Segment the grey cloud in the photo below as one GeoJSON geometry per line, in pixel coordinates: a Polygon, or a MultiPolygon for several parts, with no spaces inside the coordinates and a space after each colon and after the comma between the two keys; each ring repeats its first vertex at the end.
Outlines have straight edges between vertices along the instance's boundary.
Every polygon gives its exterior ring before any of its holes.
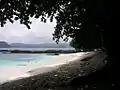
{"type": "Polygon", "coordinates": [[[16,23],[12,24],[8,22],[7,25],[4,25],[6,26],[1,28],[0,26],[0,41],[7,41],[9,43],[33,43],[48,42],[53,42],[52,38],[52,34],[54,30],[54,28],[55,22],[51,23],[47,22],[49,23],[43,24],[45,23],[40,23],[40,21],[39,20],[31,19],[33,22],[31,25],[31,30],[28,30],[24,25],[20,25],[19,22],[14,22],[16,23]]]}

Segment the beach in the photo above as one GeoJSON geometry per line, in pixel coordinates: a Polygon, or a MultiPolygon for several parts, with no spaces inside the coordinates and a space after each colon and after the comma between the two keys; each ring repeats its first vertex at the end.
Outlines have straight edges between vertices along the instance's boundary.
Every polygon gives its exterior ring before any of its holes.
{"type": "Polygon", "coordinates": [[[47,60],[40,61],[40,60],[31,61],[24,65],[22,64],[23,65],[13,66],[8,67],[10,66],[0,66],[0,72],[4,72],[5,73],[1,73],[0,76],[3,80],[4,78],[8,81],[14,80],[20,78],[28,77],[32,75],[31,74],[33,75],[33,72],[35,74],[47,72],[52,70],[58,68],[59,65],[65,64],[69,62],[69,61],[76,60],[78,57],[83,55],[84,53],[77,53],[72,54],[63,54],[51,56],[54,57],[50,60],[45,61],[47,60]],[[31,71],[32,73],[30,73],[31,71]],[[55,67],[56,66],[58,67],[55,67]]]}
{"type": "MultiPolygon", "coordinates": [[[[6,83],[0,86],[0,90],[8,90],[7,87],[9,87],[8,86],[12,88],[14,85],[15,87],[18,86],[18,88],[21,84],[25,84],[24,80],[30,81],[25,83],[28,84],[32,84],[33,80],[34,81],[39,84],[40,87],[46,87],[46,83],[47,83],[47,87],[51,87],[55,85],[55,86],[64,85],[74,78],[81,76],[83,76],[95,71],[99,69],[105,65],[105,62],[103,61],[107,55],[106,55],[102,52],[80,52],[80,53],[62,54],[53,57],[55,58],[47,62],[42,63],[40,62],[33,62],[27,65],[22,67],[22,69],[21,73],[19,72],[17,72],[17,73],[21,74],[16,77],[11,77],[11,79],[6,83]],[[88,58],[86,57],[90,57],[90,60],[85,59],[83,58],[88,58]],[[7,89],[1,89],[2,87],[6,88],[7,89]],[[42,84],[44,83],[45,85],[42,84]]],[[[25,87],[21,87],[24,89],[22,90],[25,90],[25,87]]],[[[31,86],[28,88],[32,88],[31,86]]],[[[13,90],[11,89],[9,88],[9,90],[13,90]]],[[[10,70],[9,74],[11,72],[10,70]]]]}

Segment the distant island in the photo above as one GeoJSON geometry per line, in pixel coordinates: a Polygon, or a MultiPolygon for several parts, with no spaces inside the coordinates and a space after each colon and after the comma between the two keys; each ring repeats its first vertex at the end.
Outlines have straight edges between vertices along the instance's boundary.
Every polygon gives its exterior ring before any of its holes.
{"type": "Polygon", "coordinates": [[[4,41],[0,41],[0,48],[73,48],[71,47],[70,46],[68,43],[58,43],[60,44],[52,43],[48,43],[34,44],[30,44],[18,43],[14,43],[8,44],[8,43],[4,41]]]}
{"type": "Polygon", "coordinates": [[[11,47],[8,43],[4,41],[0,41],[0,48],[10,48],[11,47]]]}
{"type": "Polygon", "coordinates": [[[25,48],[72,48],[68,45],[70,44],[62,43],[58,44],[54,43],[47,43],[35,44],[31,44],[17,43],[13,43],[9,45],[12,47],[16,47],[25,48]]]}

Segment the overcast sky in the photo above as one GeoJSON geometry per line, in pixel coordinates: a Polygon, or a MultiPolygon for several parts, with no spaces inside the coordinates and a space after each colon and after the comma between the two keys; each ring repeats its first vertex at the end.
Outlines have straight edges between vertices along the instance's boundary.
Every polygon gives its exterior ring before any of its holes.
{"type": "Polygon", "coordinates": [[[5,41],[9,43],[37,43],[50,42],[54,42],[52,39],[52,34],[54,30],[54,27],[56,23],[55,24],[55,19],[53,23],[48,22],[45,24],[39,21],[41,20],[38,19],[31,19],[33,23],[31,24],[31,28],[29,31],[25,25],[23,25],[19,24],[18,20],[17,22],[14,22],[14,24],[9,23],[11,22],[7,22],[7,23],[4,27],[0,27],[0,41],[5,41]]]}

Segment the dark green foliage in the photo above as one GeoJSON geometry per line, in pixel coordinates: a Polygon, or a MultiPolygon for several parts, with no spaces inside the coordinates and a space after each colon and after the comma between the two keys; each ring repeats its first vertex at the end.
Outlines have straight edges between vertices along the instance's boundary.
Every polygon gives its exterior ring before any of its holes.
{"type": "Polygon", "coordinates": [[[38,18],[40,17],[42,22],[46,22],[48,17],[52,23],[54,17],[57,21],[57,23],[53,36],[54,36],[53,39],[58,43],[60,38],[61,38],[65,41],[67,41],[69,37],[73,38],[75,40],[75,44],[79,44],[77,48],[85,47],[83,48],[96,48],[101,47],[101,41],[100,32],[100,28],[98,28],[99,24],[100,24],[99,19],[101,19],[101,12],[103,3],[102,0],[61,0],[1,0],[0,3],[0,23],[2,28],[8,19],[12,24],[14,21],[15,20],[20,20],[20,23],[26,25],[28,29],[30,29],[30,25],[32,22],[30,21],[30,17],[38,18]]]}

